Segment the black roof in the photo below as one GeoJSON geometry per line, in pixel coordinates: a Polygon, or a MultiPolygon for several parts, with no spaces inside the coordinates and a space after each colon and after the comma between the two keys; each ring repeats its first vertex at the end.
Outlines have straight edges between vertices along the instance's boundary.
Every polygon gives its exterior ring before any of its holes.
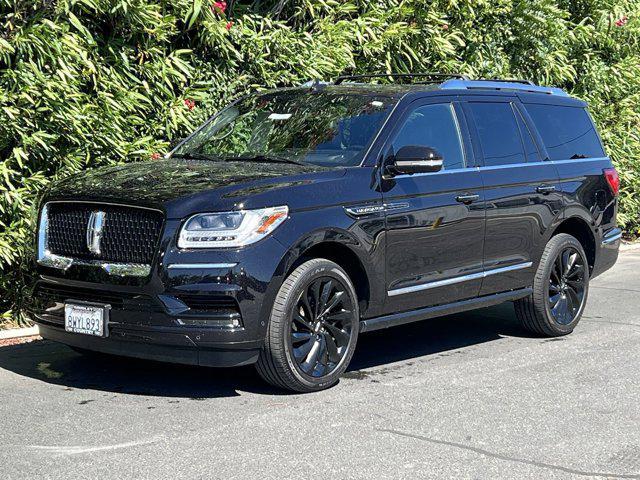
{"type": "Polygon", "coordinates": [[[416,83],[369,83],[345,81],[340,83],[326,82],[310,82],[295,88],[300,89],[314,89],[331,92],[383,96],[399,99],[407,95],[424,93],[436,95],[506,95],[517,96],[524,102],[546,103],[564,105],[584,106],[586,103],[568,95],[564,90],[554,87],[539,86],[525,80],[473,80],[456,78],[446,80],[442,82],[416,83]]]}

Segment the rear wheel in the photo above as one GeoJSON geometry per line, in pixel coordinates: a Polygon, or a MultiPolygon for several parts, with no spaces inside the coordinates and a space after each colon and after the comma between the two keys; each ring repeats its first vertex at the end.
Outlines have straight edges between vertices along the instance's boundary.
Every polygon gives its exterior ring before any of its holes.
{"type": "Polygon", "coordinates": [[[544,250],[534,281],[532,295],[515,302],[516,315],[527,329],[536,333],[548,336],[558,336],[571,333],[580,320],[587,300],[589,281],[589,266],[583,247],[575,237],[567,234],[559,234],[551,238],[544,250]]]}
{"type": "Polygon", "coordinates": [[[335,384],[350,362],[357,342],[359,319],[357,296],[348,275],[336,263],[323,259],[313,259],[302,264],[289,275],[278,292],[271,315],[265,343],[256,366],[261,377],[273,385],[298,392],[310,392],[328,388],[335,384]]]}

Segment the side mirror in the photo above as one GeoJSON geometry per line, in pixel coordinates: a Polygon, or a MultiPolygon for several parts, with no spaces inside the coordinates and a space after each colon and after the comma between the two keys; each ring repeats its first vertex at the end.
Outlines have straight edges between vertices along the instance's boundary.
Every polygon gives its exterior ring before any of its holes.
{"type": "Polygon", "coordinates": [[[427,173],[436,172],[441,170],[443,166],[443,157],[438,151],[431,147],[415,145],[408,145],[400,148],[388,168],[392,174],[404,174],[427,173]]]}

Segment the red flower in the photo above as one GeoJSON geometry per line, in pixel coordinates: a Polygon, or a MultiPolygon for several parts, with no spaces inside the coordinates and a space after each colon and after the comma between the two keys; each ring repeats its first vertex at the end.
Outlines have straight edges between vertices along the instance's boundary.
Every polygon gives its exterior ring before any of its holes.
{"type": "Polygon", "coordinates": [[[217,13],[222,13],[226,10],[227,4],[225,1],[214,1],[211,7],[212,12],[217,13]]]}
{"type": "Polygon", "coordinates": [[[156,152],[152,154],[151,157],[152,160],[157,160],[161,158],[161,154],[157,152],[156,152]]]}
{"type": "Polygon", "coordinates": [[[628,20],[628,18],[626,15],[615,21],[615,25],[618,27],[621,27],[627,24],[628,20]]]}
{"type": "Polygon", "coordinates": [[[196,107],[196,102],[191,99],[185,99],[184,102],[185,106],[191,111],[196,107]]]}
{"type": "Polygon", "coordinates": [[[226,30],[228,31],[232,28],[233,24],[233,21],[229,21],[225,26],[226,30]]]}

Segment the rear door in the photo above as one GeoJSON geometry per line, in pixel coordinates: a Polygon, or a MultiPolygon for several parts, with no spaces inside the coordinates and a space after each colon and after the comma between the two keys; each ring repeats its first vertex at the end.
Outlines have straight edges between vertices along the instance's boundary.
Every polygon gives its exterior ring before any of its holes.
{"type": "Polygon", "coordinates": [[[546,232],[561,211],[562,201],[560,181],[556,167],[550,162],[543,161],[542,155],[526,121],[517,98],[505,96],[480,96],[465,98],[464,108],[472,135],[474,149],[482,163],[479,169],[485,189],[486,223],[484,251],[484,278],[479,295],[486,295],[531,285],[535,268],[538,262],[546,241],[546,232]]]}
{"type": "MultiPolygon", "coordinates": [[[[613,166],[606,154],[594,124],[586,109],[586,104],[575,99],[541,97],[529,95],[522,99],[525,109],[539,133],[546,150],[546,154],[557,168],[563,188],[564,207],[564,217],[579,217],[589,225],[596,243],[591,247],[588,238],[579,238],[585,243],[587,256],[591,265],[595,269],[591,273],[596,275],[600,272],[596,261],[597,255],[597,247],[607,234],[616,235],[618,231],[616,223],[617,201],[604,175],[604,171],[613,166]]],[[[617,249],[617,242],[601,244],[606,248],[617,249]]]]}
{"type": "Polygon", "coordinates": [[[546,153],[557,169],[563,186],[563,192],[569,215],[574,214],[585,207],[590,214],[594,225],[602,224],[604,228],[615,226],[615,199],[603,177],[603,170],[612,166],[604,151],[601,141],[592,120],[583,105],[569,104],[559,105],[544,103],[537,99],[524,102],[524,107],[538,131],[546,148],[546,153]]]}
{"type": "Polygon", "coordinates": [[[484,237],[484,214],[482,199],[482,185],[479,171],[475,167],[463,114],[454,98],[444,97],[431,98],[412,102],[391,134],[383,151],[387,157],[407,145],[420,145],[435,148],[444,157],[444,167],[440,172],[387,177],[382,180],[383,199],[386,209],[386,257],[387,311],[400,311],[444,303],[477,296],[482,279],[482,257],[484,237]]]}

